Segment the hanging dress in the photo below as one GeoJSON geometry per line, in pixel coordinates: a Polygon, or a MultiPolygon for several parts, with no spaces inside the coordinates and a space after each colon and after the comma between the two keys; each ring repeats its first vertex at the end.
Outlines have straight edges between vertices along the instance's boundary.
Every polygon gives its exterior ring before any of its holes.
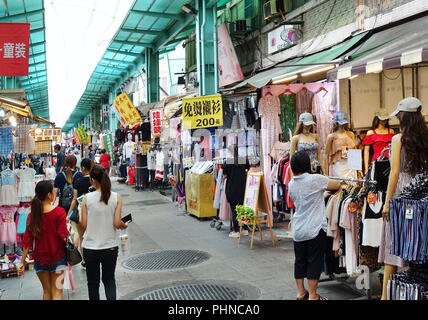
{"type": "Polygon", "coordinates": [[[35,195],[35,178],[36,172],[34,169],[30,168],[25,168],[27,169],[20,169],[16,171],[16,175],[20,178],[19,183],[18,193],[19,201],[24,202],[30,202],[33,198],[35,195]]]}
{"type": "MultiPolygon", "coordinates": [[[[7,169],[1,172],[1,183],[2,185],[0,191],[0,204],[4,206],[12,206],[19,205],[18,194],[16,188],[16,175],[11,169],[7,169]]],[[[32,187],[34,193],[34,184],[32,187]]]]}
{"type": "Polygon", "coordinates": [[[263,166],[264,178],[268,195],[271,221],[272,221],[272,194],[271,187],[272,183],[269,178],[271,170],[271,158],[269,154],[270,153],[275,142],[279,140],[279,134],[282,133],[280,121],[280,105],[279,98],[271,94],[260,99],[259,104],[259,113],[261,117],[261,137],[263,156],[263,166]]]}
{"type": "MultiPolygon", "coordinates": [[[[378,262],[399,267],[405,267],[406,263],[404,260],[397,256],[391,254],[392,241],[391,234],[390,221],[383,220],[383,226],[380,245],[379,249],[379,253],[378,262]]],[[[394,196],[395,197],[399,196],[403,188],[411,181],[411,177],[408,173],[404,172],[404,165],[406,162],[405,149],[401,147],[400,158],[400,172],[394,196]]]]}
{"type": "Polygon", "coordinates": [[[31,207],[22,207],[18,209],[18,224],[16,233],[19,234],[25,234],[26,228],[26,224],[28,216],[31,210],[31,207]]]}
{"type": "Polygon", "coordinates": [[[17,210],[17,207],[0,207],[0,245],[6,244],[11,245],[16,243],[16,225],[14,221],[14,216],[17,210]]]}

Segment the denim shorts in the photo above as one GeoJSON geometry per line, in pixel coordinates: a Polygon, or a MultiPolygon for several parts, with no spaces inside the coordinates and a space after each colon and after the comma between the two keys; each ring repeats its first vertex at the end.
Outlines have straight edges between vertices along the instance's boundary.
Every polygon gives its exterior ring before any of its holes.
{"type": "Polygon", "coordinates": [[[67,264],[66,257],[64,257],[64,258],[57,262],[57,263],[49,265],[41,265],[39,262],[35,261],[34,264],[34,269],[36,273],[39,272],[59,272],[67,269],[67,264]]]}

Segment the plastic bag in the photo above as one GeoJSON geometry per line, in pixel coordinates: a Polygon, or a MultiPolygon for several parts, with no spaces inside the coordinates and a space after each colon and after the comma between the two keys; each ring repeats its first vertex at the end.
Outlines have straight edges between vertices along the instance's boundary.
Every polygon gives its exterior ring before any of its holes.
{"type": "Polygon", "coordinates": [[[130,255],[131,249],[131,245],[128,231],[126,229],[124,230],[120,230],[119,233],[119,256],[125,257],[130,255]]]}
{"type": "Polygon", "coordinates": [[[70,290],[74,293],[76,288],[72,271],[72,267],[73,266],[69,265],[68,266],[64,273],[64,279],[63,290],[70,290]]]}

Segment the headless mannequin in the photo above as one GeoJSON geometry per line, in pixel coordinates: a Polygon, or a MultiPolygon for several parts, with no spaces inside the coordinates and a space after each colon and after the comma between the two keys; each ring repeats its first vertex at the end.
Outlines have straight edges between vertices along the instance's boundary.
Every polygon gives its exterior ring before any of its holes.
{"type": "MultiPolygon", "coordinates": [[[[379,120],[379,124],[375,130],[377,134],[389,134],[392,130],[386,127],[388,120],[379,120]]],[[[365,172],[366,174],[370,166],[370,151],[371,145],[366,145],[364,148],[364,158],[365,172]]],[[[375,134],[374,130],[370,130],[367,132],[367,136],[375,134]]]]}
{"type": "Polygon", "coordinates": [[[329,176],[330,175],[332,174],[330,168],[331,160],[330,160],[332,149],[334,139],[338,138],[347,137],[351,138],[354,142],[355,144],[355,134],[348,130],[348,128],[347,124],[343,124],[345,125],[339,125],[337,130],[329,135],[328,134],[326,145],[326,154],[324,167],[329,176]]]}
{"type": "Polygon", "coordinates": [[[293,136],[291,140],[290,151],[290,158],[296,152],[297,152],[298,147],[298,143],[306,143],[310,144],[316,142],[318,145],[317,155],[317,159],[320,163],[322,172],[325,172],[325,167],[323,167],[323,163],[321,153],[321,147],[320,142],[319,135],[311,132],[313,127],[312,125],[308,126],[303,126],[303,125],[302,123],[298,123],[297,127],[302,126],[304,127],[302,133],[293,136]]]}

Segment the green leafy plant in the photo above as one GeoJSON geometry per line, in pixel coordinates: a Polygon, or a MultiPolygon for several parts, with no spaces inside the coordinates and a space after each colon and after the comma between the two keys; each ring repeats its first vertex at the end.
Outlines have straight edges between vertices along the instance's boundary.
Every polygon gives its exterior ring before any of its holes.
{"type": "Polygon", "coordinates": [[[236,208],[237,216],[237,220],[243,222],[250,222],[254,219],[254,215],[255,213],[253,209],[249,207],[240,205],[237,205],[236,208]]]}

